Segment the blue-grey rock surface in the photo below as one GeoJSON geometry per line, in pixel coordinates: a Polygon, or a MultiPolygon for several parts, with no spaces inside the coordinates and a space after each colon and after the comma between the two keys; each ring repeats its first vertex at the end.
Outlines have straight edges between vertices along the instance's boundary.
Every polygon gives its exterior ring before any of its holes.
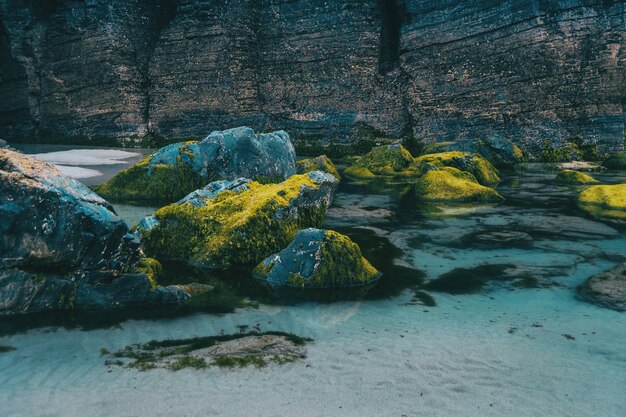
{"type": "Polygon", "coordinates": [[[85,2],[2,0],[0,6],[0,121],[4,139],[35,137],[122,138],[132,140],[149,134],[171,138],[201,137],[208,130],[247,124],[258,130],[282,128],[293,134],[295,144],[352,144],[362,139],[410,135],[426,141],[472,139],[500,134],[523,146],[546,142],[555,146],[576,139],[599,144],[604,151],[623,150],[625,83],[625,2],[609,0],[466,0],[274,0],[217,2],[212,0],[97,0],[85,2]]]}
{"type": "Polygon", "coordinates": [[[66,176],[51,165],[7,149],[0,149],[0,315],[16,314],[65,309],[114,309],[156,304],[182,304],[189,296],[179,287],[155,288],[145,274],[126,272],[135,270],[142,255],[137,238],[130,234],[128,227],[115,213],[110,205],[84,185],[66,176]]]}

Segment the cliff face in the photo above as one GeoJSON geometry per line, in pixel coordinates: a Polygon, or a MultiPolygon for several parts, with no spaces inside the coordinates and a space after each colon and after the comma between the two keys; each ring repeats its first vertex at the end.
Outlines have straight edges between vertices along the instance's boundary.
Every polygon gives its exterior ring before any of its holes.
{"type": "Polygon", "coordinates": [[[378,135],[400,136],[410,134],[425,141],[448,140],[502,134],[523,145],[570,140],[597,141],[606,152],[623,148],[626,98],[626,3],[608,0],[506,0],[502,1],[358,0],[0,0],[0,137],[11,138],[30,136],[79,135],[119,138],[152,133],[169,137],[203,136],[210,131],[245,124],[258,129],[286,128],[301,143],[348,143],[378,135]]]}

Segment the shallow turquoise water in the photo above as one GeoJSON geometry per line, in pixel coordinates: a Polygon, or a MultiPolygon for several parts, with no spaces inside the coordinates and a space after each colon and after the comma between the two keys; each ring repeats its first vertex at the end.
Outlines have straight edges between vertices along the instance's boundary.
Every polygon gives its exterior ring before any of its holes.
{"type": "MultiPolygon", "coordinates": [[[[577,190],[553,186],[554,173],[541,166],[527,166],[522,172],[506,177],[498,190],[508,199],[498,206],[476,208],[458,207],[438,210],[415,203],[409,183],[362,184],[345,180],[328,215],[327,226],[348,234],[360,243],[367,257],[386,274],[383,280],[357,300],[313,302],[301,300],[286,305],[256,287],[245,274],[229,277],[238,283],[228,289],[259,300],[262,305],[224,314],[197,313],[170,318],[132,319],[87,331],[77,328],[21,326],[5,328],[0,344],[16,346],[16,351],[0,354],[0,415],[14,416],[156,416],[179,415],[261,416],[276,415],[311,416],[626,416],[626,315],[578,301],[574,288],[588,277],[626,260],[626,226],[588,217],[572,203],[577,190]],[[228,371],[219,369],[145,372],[106,367],[99,351],[104,347],[113,351],[135,342],[236,332],[238,325],[257,325],[263,330],[283,330],[315,338],[304,361],[286,365],[228,371]],[[426,284],[456,269],[454,285],[443,285],[435,292],[426,284]],[[436,306],[425,306],[415,294],[424,290],[436,300],[436,306]],[[458,281],[476,280],[469,293],[458,294],[458,281]]],[[[626,182],[625,175],[597,174],[606,182],[626,182]]],[[[119,212],[134,222],[141,212],[119,212]]],[[[188,273],[169,269],[184,282],[188,273]]]]}

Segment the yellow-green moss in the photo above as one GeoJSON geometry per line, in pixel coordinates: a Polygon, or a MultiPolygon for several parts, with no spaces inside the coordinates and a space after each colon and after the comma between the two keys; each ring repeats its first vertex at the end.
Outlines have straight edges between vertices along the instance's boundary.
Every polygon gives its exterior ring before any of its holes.
{"type": "Polygon", "coordinates": [[[298,230],[308,227],[319,227],[325,218],[326,207],[312,208],[299,208],[297,215],[286,215],[281,221],[273,218],[279,209],[289,206],[290,201],[298,196],[302,187],[309,187],[314,189],[319,186],[306,175],[295,175],[279,184],[270,184],[264,185],[254,182],[248,184],[249,190],[239,193],[224,191],[212,200],[206,200],[206,206],[196,207],[188,203],[163,207],[154,213],[160,224],[151,230],[143,232],[142,240],[146,254],[159,258],[168,258],[181,259],[212,266],[227,266],[237,264],[255,263],[286,246],[294,237],[298,230]]]}
{"type": "Polygon", "coordinates": [[[459,202],[493,202],[503,200],[502,196],[493,189],[479,184],[475,177],[469,172],[464,172],[452,167],[442,167],[444,168],[428,171],[416,182],[416,194],[418,198],[424,201],[459,202]]]}
{"type": "Polygon", "coordinates": [[[141,273],[147,276],[153,288],[156,288],[158,285],[158,279],[162,272],[162,266],[158,260],[151,258],[142,258],[139,262],[135,269],[135,273],[141,273]]]}
{"type": "Polygon", "coordinates": [[[149,169],[149,164],[152,157],[151,155],[140,162],[129,168],[120,172],[109,180],[94,188],[97,193],[108,198],[139,198],[162,199],[173,201],[181,198],[196,189],[204,185],[202,178],[192,172],[191,167],[181,162],[179,155],[176,166],[172,165],[156,164],[149,169]]]}
{"type": "Polygon", "coordinates": [[[488,186],[496,185],[500,180],[497,170],[493,167],[491,163],[480,155],[476,153],[472,154],[465,152],[455,151],[432,154],[427,154],[416,158],[415,162],[418,168],[417,169],[420,173],[424,173],[435,168],[441,168],[446,166],[456,168],[463,171],[467,171],[474,175],[476,179],[480,184],[488,186]]]}
{"type": "Polygon", "coordinates": [[[321,155],[315,158],[303,159],[296,162],[296,168],[298,174],[305,174],[317,170],[328,173],[334,176],[338,180],[342,179],[340,175],[332,161],[325,155],[321,155]]]}
{"type": "Polygon", "coordinates": [[[346,287],[362,285],[376,279],[380,276],[380,272],[370,264],[368,260],[363,257],[359,246],[347,236],[331,230],[326,230],[324,240],[322,243],[321,253],[322,261],[314,276],[306,283],[310,286],[327,287],[346,287]]]}
{"type": "Polygon", "coordinates": [[[351,166],[345,170],[345,174],[351,176],[361,178],[370,178],[376,176],[414,176],[418,174],[413,168],[414,159],[410,152],[400,145],[386,145],[373,148],[369,153],[361,157],[351,166]]]}
{"type": "Polygon", "coordinates": [[[557,175],[555,180],[558,184],[567,185],[577,185],[592,184],[600,182],[589,175],[578,171],[572,170],[561,170],[557,175]]]}
{"type": "Polygon", "coordinates": [[[617,218],[622,219],[626,219],[626,184],[617,184],[615,185],[602,185],[592,186],[580,193],[578,197],[579,206],[585,210],[593,214],[605,217],[617,218]]]}

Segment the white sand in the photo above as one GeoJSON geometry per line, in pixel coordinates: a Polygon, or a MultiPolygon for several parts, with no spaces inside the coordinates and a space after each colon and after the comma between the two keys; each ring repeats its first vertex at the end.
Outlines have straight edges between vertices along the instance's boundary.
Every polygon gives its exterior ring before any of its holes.
{"type": "Polygon", "coordinates": [[[494,296],[438,297],[440,306],[430,309],[401,305],[409,296],[394,300],[247,310],[221,317],[200,314],[190,317],[158,322],[134,321],[125,323],[122,328],[87,332],[60,330],[50,333],[40,330],[1,339],[0,344],[12,344],[19,350],[0,355],[0,402],[3,416],[264,416],[517,416],[582,416],[610,417],[626,415],[624,388],[626,369],[626,315],[574,301],[572,289],[497,292],[494,296]],[[99,354],[99,348],[118,349],[130,343],[147,341],[154,338],[185,337],[235,331],[236,325],[258,323],[265,329],[285,330],[315,337],[306,360],[292,364],[230,371],[220,369],[140,372],[115,367],[109,372],[99,354]],[[564,333],[577,337],[575,341],[566,340],[564,333]]]}
{"type": "Polygon", "coordinates": [[[76,179],[94,178],[102,175],[102,172],[92,169],[73,166],[60,165],[54,164],[60,171],[69,176],[76,179]]]}
{"type": "Polygon", "coordinates": [[[126,164],[125,160],[128,159],[141,156],[141,154],[136,152],[132,152],[110,149],[76,149],[72,150],[35,154],[30,155],[39,160],[55,164],[83,166],[109,165],[126,164]]]}

